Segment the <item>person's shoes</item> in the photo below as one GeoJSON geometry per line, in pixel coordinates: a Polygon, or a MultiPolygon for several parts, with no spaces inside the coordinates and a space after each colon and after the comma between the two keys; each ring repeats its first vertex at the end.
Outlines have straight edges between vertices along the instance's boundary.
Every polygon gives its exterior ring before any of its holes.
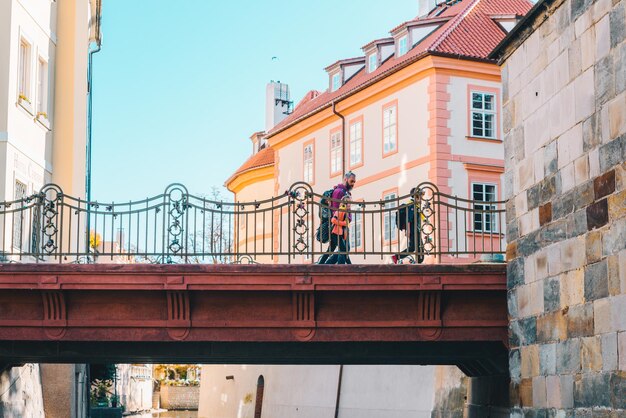
{"type": "Polygon", "coordinates": [[[394,255],[391,257],[392,259],[393,264],[398,264],[398,256],[396,255],[394,255]]]}

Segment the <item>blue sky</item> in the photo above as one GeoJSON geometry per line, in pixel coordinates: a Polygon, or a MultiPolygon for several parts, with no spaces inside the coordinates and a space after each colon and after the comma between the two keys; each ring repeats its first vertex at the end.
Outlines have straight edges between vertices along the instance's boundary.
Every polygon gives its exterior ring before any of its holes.
{"type": "Polygon", "coordinates": [[[360,47],[373,39],[386,36],[392,27],[417,15],[417,0],[397,0],[386,2],[374,0],[321,0],[313,1],[245,0],[218,1],[194,0],[156,0],[146,1],[106,0],[103,10],[103,48],[94,58],[93,145],[93,198],[101,201],[139,199],[162,192],[169,183],[182,182],[193,193],[208,193],[213,186],[220,186],[251,154],[250,134],[264,128],[264,108],[265,86],[272,79],[290,84],[293,100],[297,101],[310,89],[324,90],[327,86],[327,78],[323,68],[336,60],[361,55],[360,47]]]}

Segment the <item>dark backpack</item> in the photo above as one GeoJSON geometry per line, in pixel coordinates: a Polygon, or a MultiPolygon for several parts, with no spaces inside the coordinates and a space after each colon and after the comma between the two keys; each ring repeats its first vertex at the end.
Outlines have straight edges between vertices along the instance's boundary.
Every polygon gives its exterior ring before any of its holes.
{"type": "Polygon", "coordinates": [[[396,214],[396,218],[395,222],[399,230],[403,231],[407,229],[407,223],[413,223],[415,215],[415,206],[414,202],[410,202],[403,205],[397,210],[396,214]]]}
{"type": "Polygon", "coordinates": [[[330,206],[333,193],[335,188],[326,191],[322,194],[322,198],[320,199],[319,216],[322,223],[329,221],[332,215],[332,209],[330,206]]]}

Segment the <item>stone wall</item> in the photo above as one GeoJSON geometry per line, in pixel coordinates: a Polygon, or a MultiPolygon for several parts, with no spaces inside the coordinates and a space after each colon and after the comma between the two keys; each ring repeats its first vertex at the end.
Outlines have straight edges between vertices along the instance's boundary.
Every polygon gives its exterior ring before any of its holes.
{"type": "Polygon", "coordinates": [[[468,379],[457,367],[451,366],[436,366],[434,383],[435,389],[434,403],[431,418],[462,418],[466,402],[468,390],[468,379]]]}
{"type": "Polygon", "coordinates": [[[44,418],[44,409],[39,364],[27,364],[21,367],[13,367],[0,372],[0,417],[7,418],[22,418],[26,417],[39,418],[44,418]]]}
{"type": "Polygon", "coordinates": [[[160,391],[160,404],[161,408],[169,410],[198,410],[200,387],[198,386],[181,387],[171,386],[161,386],[160,391]]]}
{"type": "Polygon", "coordinates": [[[543,0],[543,9],[521,34],[531,34],[522,43],[514,41],[507,48],[508,57],[502,67],[503,82],[507,209],[509,310],[510,314],[510,366],[513,402],[517,405],[511,416],[604,417],[626,416],[626,400],[626,163],[626,0],[543,0]]]}

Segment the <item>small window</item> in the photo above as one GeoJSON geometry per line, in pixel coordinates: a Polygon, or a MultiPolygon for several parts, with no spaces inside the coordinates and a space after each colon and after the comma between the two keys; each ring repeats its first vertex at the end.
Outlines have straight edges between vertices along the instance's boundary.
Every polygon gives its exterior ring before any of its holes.
{"type": "Polygon", "coordinates": [[[397,109],[396,104],[392,106],[388,106],[383,109],[383,153],[386,155],[395,152],[397,149],[397,109]]]}
{"type": "Polygon", "coordinates": [[[399,39],[398,46],[398,56],[402,56],[408,52],[408,35],[407,37],[406,35],[399,39]]]}
{"type": "MultiPolygon", "coordinates": [[[[13,247],[17,249],[21,249],[23,245],[22,240],[24,236],[24,215],[22,210],[18,210],[13,213],[14,218],[13,223],[13,232],[12,237],[13,243],[13,247]]],[[[15,182],[14,196],[14,200],[17,201],[17,208],[23,207],[23,202],[19,202],[26,197],[27,193],[27,185],[19,181],[15,182]]]]}
{"type": "Polygon", "coordinates": [[[353,216],[352,222],[349,229],[349,239],[350,249],[357,249],[362,247],[362,213],[355,212],[351,215],[353,216]]]}
{"type": "Polygon", "coordinates": [[[350,165],[354,166],[362,164],[363,160],[362,151],[362,141],[363,137],[362,122],[361,121],[353,123],[350,127],[350,165]]]}
{"type": "Polygon", "coordinates": [[[497,195],[496,185],[479,183],[472,183],[472,197],[475,202],[474,205],[474,217],[473,221],[474,231],[477,232],[493,233],[497,232],[497,216],[495,204],[491,203],[496,201],[496,193],[497,195]]]}
{"type": "Polygon", "coordinates": [[[330,155],[331,175],[338,173],[342,171],[342,136],[340,130],[331,134],[330,143],[330,155]]]}
{"type": "Polygon", "coordinates": [[[378,54],[374,53],[370,55],[368,61],[368,72],[371,73],[375,71],[377,67],[377,55],[378,54]]]}
{"type": "Polygon", "coordinates": [[[314,147],[312,143],[304,146],[304,155],[303,157],[304,161],[303,165],[304,169],[303,177],[305,182],[312,183],[314,179],[314,147]]]}
{"type": "Polygon", "coordinates": [[[341,86],[341,74],[339,73],[337,73],[332,76],[332,91],[334,91],[338,90],[341,86]]]}
{"type": "Polygon", "coordinates": [[[29,43],[23,39],[20,41],[19,56],[19,72],[18,87],[20,99],[30,102],[31,98],[30,73],[31,47],[29,43]]]}
{"type": "Polygon", "coordinates": [[[397,207],[397,197],[398,197],[396,193],[391,193],[384,195],[384,210],[385,208],[384,217],[384,237],[385,241],[394,241],[397,237],[397,229],[395,224],[393,221],[395,218],[395,211],[393,208],[397,207]]]}
{"type": "Polygon", "coordinates": [[[38,63],[37,80],[37,105],[36,109],[38,116],[41,115],[48,117],[47,112],[47,100],[48,78],[48,66],[46,61],[39,57],[38,63]]]}
{"type": "Polygon", "coordinates": [[[471,92],[471,118],[472,122],[471,127],[471,135],[474,137],[493,139],[497,139],[496,132],[496,98],[494,93],[471,92]]]}

